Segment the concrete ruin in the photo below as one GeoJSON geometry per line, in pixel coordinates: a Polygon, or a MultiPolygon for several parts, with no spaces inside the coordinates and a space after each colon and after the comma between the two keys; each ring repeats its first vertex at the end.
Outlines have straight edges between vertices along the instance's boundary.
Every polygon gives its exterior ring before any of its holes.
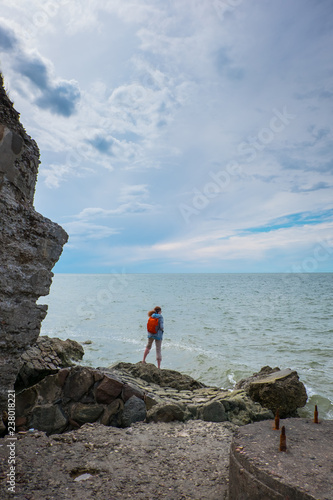
{"type": "MultiPolygon", "coordinates": [[[[48,295],[53,275],[51,270],[60,257],[62,249],[68,238],[66,232],[57,224],[44,217],[35,211],[33,204],[39,162],[39,150],[36,142],[29,137],[19,120],[19,114],[14,108],[4,89],[3,78],[0,73],[0,417],[7,411],[8,390],[12,390],[20,367],[20,355],[35,342],[40,332],[41,323],[47,313],[47,306],[36,304],[38,297],[48,295]]],[[[0,418],[0,435],[4,428],[4,424],[0,418]]]]}

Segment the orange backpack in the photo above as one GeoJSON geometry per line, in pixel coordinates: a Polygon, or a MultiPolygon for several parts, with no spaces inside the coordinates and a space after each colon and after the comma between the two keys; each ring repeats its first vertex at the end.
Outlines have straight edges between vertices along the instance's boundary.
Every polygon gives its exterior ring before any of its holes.
{"type": "Polygon", "coordinates": [[[156,334],[158,331],[159,318],[148,317],[147,327],[147,331],[151,334],[156,334]]]}

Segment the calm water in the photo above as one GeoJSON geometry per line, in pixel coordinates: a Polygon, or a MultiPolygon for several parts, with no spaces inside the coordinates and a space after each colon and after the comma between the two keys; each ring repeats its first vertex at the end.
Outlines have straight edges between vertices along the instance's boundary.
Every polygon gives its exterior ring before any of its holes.
{"type": "MultiPolygon", "coordinates": [[[[59,274],[54,277],[50,295],[39,300],[49,305],[48,315],[43,323],[41,334],[63,339],[70,338],[80,342],[91,340],[93,344],[84,346],[86,352],[82,363],[93,366],[108,366],[119,361],[137,362],[141,360],[146,340],[147,311],[157,305],[161,305],[165,322],[165,331],[162,350],[163,358],[162,367],[184,372],[207,384],[231,389],[235,382],[265,366],[296,369],[310,396],[304,415],[313,414],[314,403],[319,405],[320,416],[333,419],[333,274],[201,274],[63,275],[59,274]]],[[[147,361],[155,363],[155,353],[152,349],[147,361]]]]}

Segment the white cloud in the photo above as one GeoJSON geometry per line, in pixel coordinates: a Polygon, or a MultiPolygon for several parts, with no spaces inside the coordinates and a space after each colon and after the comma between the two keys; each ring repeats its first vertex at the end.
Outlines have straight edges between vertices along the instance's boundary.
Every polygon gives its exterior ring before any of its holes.
{"type": "Polygon", "coordinates": [[[91,207],[83,209],[78,215],[74,216],[74,218],[85,220],[90,219],[103,218],[122,215],[131,214],[151,212],[152,210],[156,211],[156,207],[153,205],[136,201],[130,202],[119,205],[116,209],[104,209],[96,207],[91,207]]]}
{"type": "MultiPolygon", "coordinates": [[[[293,248],[292,256],[288,262],[288,266],[281,270],[285,272],[291,272],[298,267],[300,267],[299,273],[311,270],[302,266],[305,261],[316,260],[318,268],[321,263],[330,261],[333,254],[333,242],[332,235],[333,223],[324,223],[312,226],[294,227],[283,228],[262,233],[257,233],[238,235],[222,230],[220,236],[215,233],[191,239],[184,238],[148,246],[122,247],[117,258],[123,257],[123,262],[127,264],[132,263],[162,261],[168,263],[174,262],[190,264],[198,263],[198,269],[212,268],[220,269],[224,264],[226,270],[229,261],[247,261],[250,268],[253,262],[264,261],[271,252],[280,258],[289,254],[293,248]]],[[[314,267],[311,271],[318,269],[314,267]]]]}
{"type": "Polygon", "coordinates": [[[74,242],[86,240],[98,240],[108,238],[111,236],[119,233],[119,229],[111,228],[106,226],[95,224],[85,221],[74,221],[66,223],[62,224],[62,225],[69,235],[71,245],[74,242]]]}
{"type": "MultiPolygon", "coordinates": [[[[38,92],[35,85],[19,78],[14,53],[7,52],[2,59],[5,76],[25,127],[43,151],[37,190],[43,203],[40,211],[57,211],[61,220],[70,221],[68,227],[77,241],[99,236],[107,254],[134,262],[161,259],[195,263],[242,259],[266,259],[276,265],[270,254],[279,252],[279,260],[285,254],[303,253],[315,239],[315,224],[308,229],[288,228],[265,232],[249,233],[282,217],[292,221],[292,214],[312,212],[320,222],[323,212],[332,210],[332,78],[330,12],[328,2],[319,4],[283,1],[280,5],[252,0],[240,2],[209,2],[146,0],[88,0],[84,2],[61,0],[23,2],[4,0],[2,10],[3,24],[14,30],[17,40],[23,40],[30,63],[34,53],[48,75],[52,75],[51,87],[55,91],[65,81],[75,94],[75,81],[80,91],[80,100],[71,116],[56,115],[49,100],[47,110],[37,106],[38,92]],[[230,174],[225,186],[185,223],[179,209],[181,202],[193,206],[194,193],[203,193],[211,181],[210,172],[226,171],[230,161],[239,162],[240,175],[230,174]],[[281,112],[284,108],[295,117],[279,131],[269,135],[275,108],[281,112]],[[144,246],[134,243],[132,238],[147,238],[146,228],[153,225],[157,215],[163,223],[144,246]],[[121,221],[121,230],[107,227],[111,219],[121,221]],[[106,239],[119,230],[115,249],[106,239]],[[255,155],[241,154],[240,145],[245,144],[255,155]],[[30,37],[23,33],[31,26],[30,37]]],[[[322,234],[332,229],[323,225],[318,231],[322,234]]],[[[91,245],[91,253],[98,252],[97,245],[91,245]]],[[[9,37],[3,41],[10,47],[9,37]]]]}

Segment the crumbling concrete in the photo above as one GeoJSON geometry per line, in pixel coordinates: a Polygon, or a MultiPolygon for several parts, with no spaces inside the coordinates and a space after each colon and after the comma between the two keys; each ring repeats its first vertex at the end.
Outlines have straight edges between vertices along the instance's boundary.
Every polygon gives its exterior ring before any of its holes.
{"type": "Polygon", "coordinates": [[[230,454],[229,485],[229,500],[256,500],[260,499],[281,500],[333,500],[333,456],[332,452],[333,432],[333,421],[321,421],[318,425],[307,419],[291,418],[280,421],[280,429],[285,426],[287,452],[279,451],[281,430],[274,430],[272,422],[266,421],[255,423],[239,428],[233,439],[230,454]]]}

